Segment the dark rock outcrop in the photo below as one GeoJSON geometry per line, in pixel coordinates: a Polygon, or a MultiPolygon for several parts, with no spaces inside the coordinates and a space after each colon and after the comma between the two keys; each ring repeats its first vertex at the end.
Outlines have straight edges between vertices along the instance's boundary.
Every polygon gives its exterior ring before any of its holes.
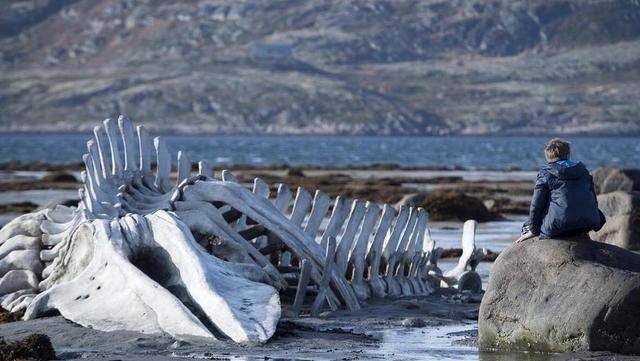
{"type": "Polygon", "coordinates": [[[484,222],[503,219],[500,215],[489,211],[483,202],[479,199],[454,190],[441,189],[428,193],[426,197],[420,206],[428,211],[431,220],[441,221],[448,220],[454,220],[465,221],[469,219],[473,219],[479,222],[484,222]]]}
{"type": "Polygon", "coordinates": [[[632,250],[640,250],[640,192],[630,192],[617,191],[598,195],[598,201],[599,207],[605,215],[607,221],[601,230],[591,233],[592,238],[597,241],[612,244],[624,248],[632,250]]]}
{"type": "Polygon", "coordinates": [[[482,349],[509,349],[562,352],[589,350],[605,350],[622,353],[640,353],[640,255],[615,246],[592,241],[585,236],[568,240],[544,240],[532,239],[513,245],[501,253],[493,267],[490,280],[480,308],[479,323],[479,344],[482,349]]]}
{"type": "Polygon", "coordinates": [[[72,174],[71,174],[64,172],[53,172],[55,173],[48,174],[44,176],[42,180],[45,182],[66,183],[77,183],[78,179],[72,174]]]}

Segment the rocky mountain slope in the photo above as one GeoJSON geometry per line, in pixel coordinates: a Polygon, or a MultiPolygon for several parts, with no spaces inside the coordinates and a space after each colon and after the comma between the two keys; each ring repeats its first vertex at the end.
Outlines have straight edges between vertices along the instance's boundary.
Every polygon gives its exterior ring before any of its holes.
{"type": "Polygon", "coordinates": [[[329,0],[200,0],[196,1],[142,0],[8,0],[0,2],[0,130],[85,130],[102,117],[124,113],[156,130],[190,132],[344,134],[524,134],[541,133],[640,134],[640,0],[437,0],[351,1],[329,0]]]}

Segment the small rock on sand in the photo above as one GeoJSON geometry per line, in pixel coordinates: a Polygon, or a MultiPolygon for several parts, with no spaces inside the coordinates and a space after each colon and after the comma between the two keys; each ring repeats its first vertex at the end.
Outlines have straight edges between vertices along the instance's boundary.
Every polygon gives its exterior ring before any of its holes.
{"type": "Polygon", "coordinates": [[[415,328],[426,327],[427,323],[424,319],[411,317],[412,318],[407,318],[403,320],[402,321],[401,323],[403,327],[411,328],[415,328]]]}

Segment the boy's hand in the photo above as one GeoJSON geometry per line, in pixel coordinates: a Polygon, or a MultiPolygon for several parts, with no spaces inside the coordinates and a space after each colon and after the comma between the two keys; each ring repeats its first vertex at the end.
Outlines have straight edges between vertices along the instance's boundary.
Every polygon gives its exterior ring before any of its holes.
{"type": "Polygon", "coordinates": [[[526,233],[520,236],[515,242],[515,243],[519,243],[531,238],[535,237],[535,235],[529,231],[529,232],[526,233]]]}
{"type": "Polygon", "coordinates": [[[521,242],[530,238],[533,238],[535,235],[530,231],[530,227],[527,225],[523,225],[521,232],[521,236],[514,242],[517,243],[521,242]]]}

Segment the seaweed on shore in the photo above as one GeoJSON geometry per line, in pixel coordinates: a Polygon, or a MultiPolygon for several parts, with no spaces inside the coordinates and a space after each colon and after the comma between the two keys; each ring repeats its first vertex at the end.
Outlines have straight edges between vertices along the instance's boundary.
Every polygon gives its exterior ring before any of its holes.
{"type": "Polygon", "coordinates": [[[23,311],[15,312],[10,312],[0,307],[0,324],[13,322],[21,320],[24,314],[24,312],[23,311]]]}
{"type": "Polygon", "coordinates": [[[19,341],[10,342],[8,343],[1,339],[0,340],[0,361],[23,360],[52,360],[56,359],[55,352],[48,336],[43,334],[34,333],[19,341]]]}

